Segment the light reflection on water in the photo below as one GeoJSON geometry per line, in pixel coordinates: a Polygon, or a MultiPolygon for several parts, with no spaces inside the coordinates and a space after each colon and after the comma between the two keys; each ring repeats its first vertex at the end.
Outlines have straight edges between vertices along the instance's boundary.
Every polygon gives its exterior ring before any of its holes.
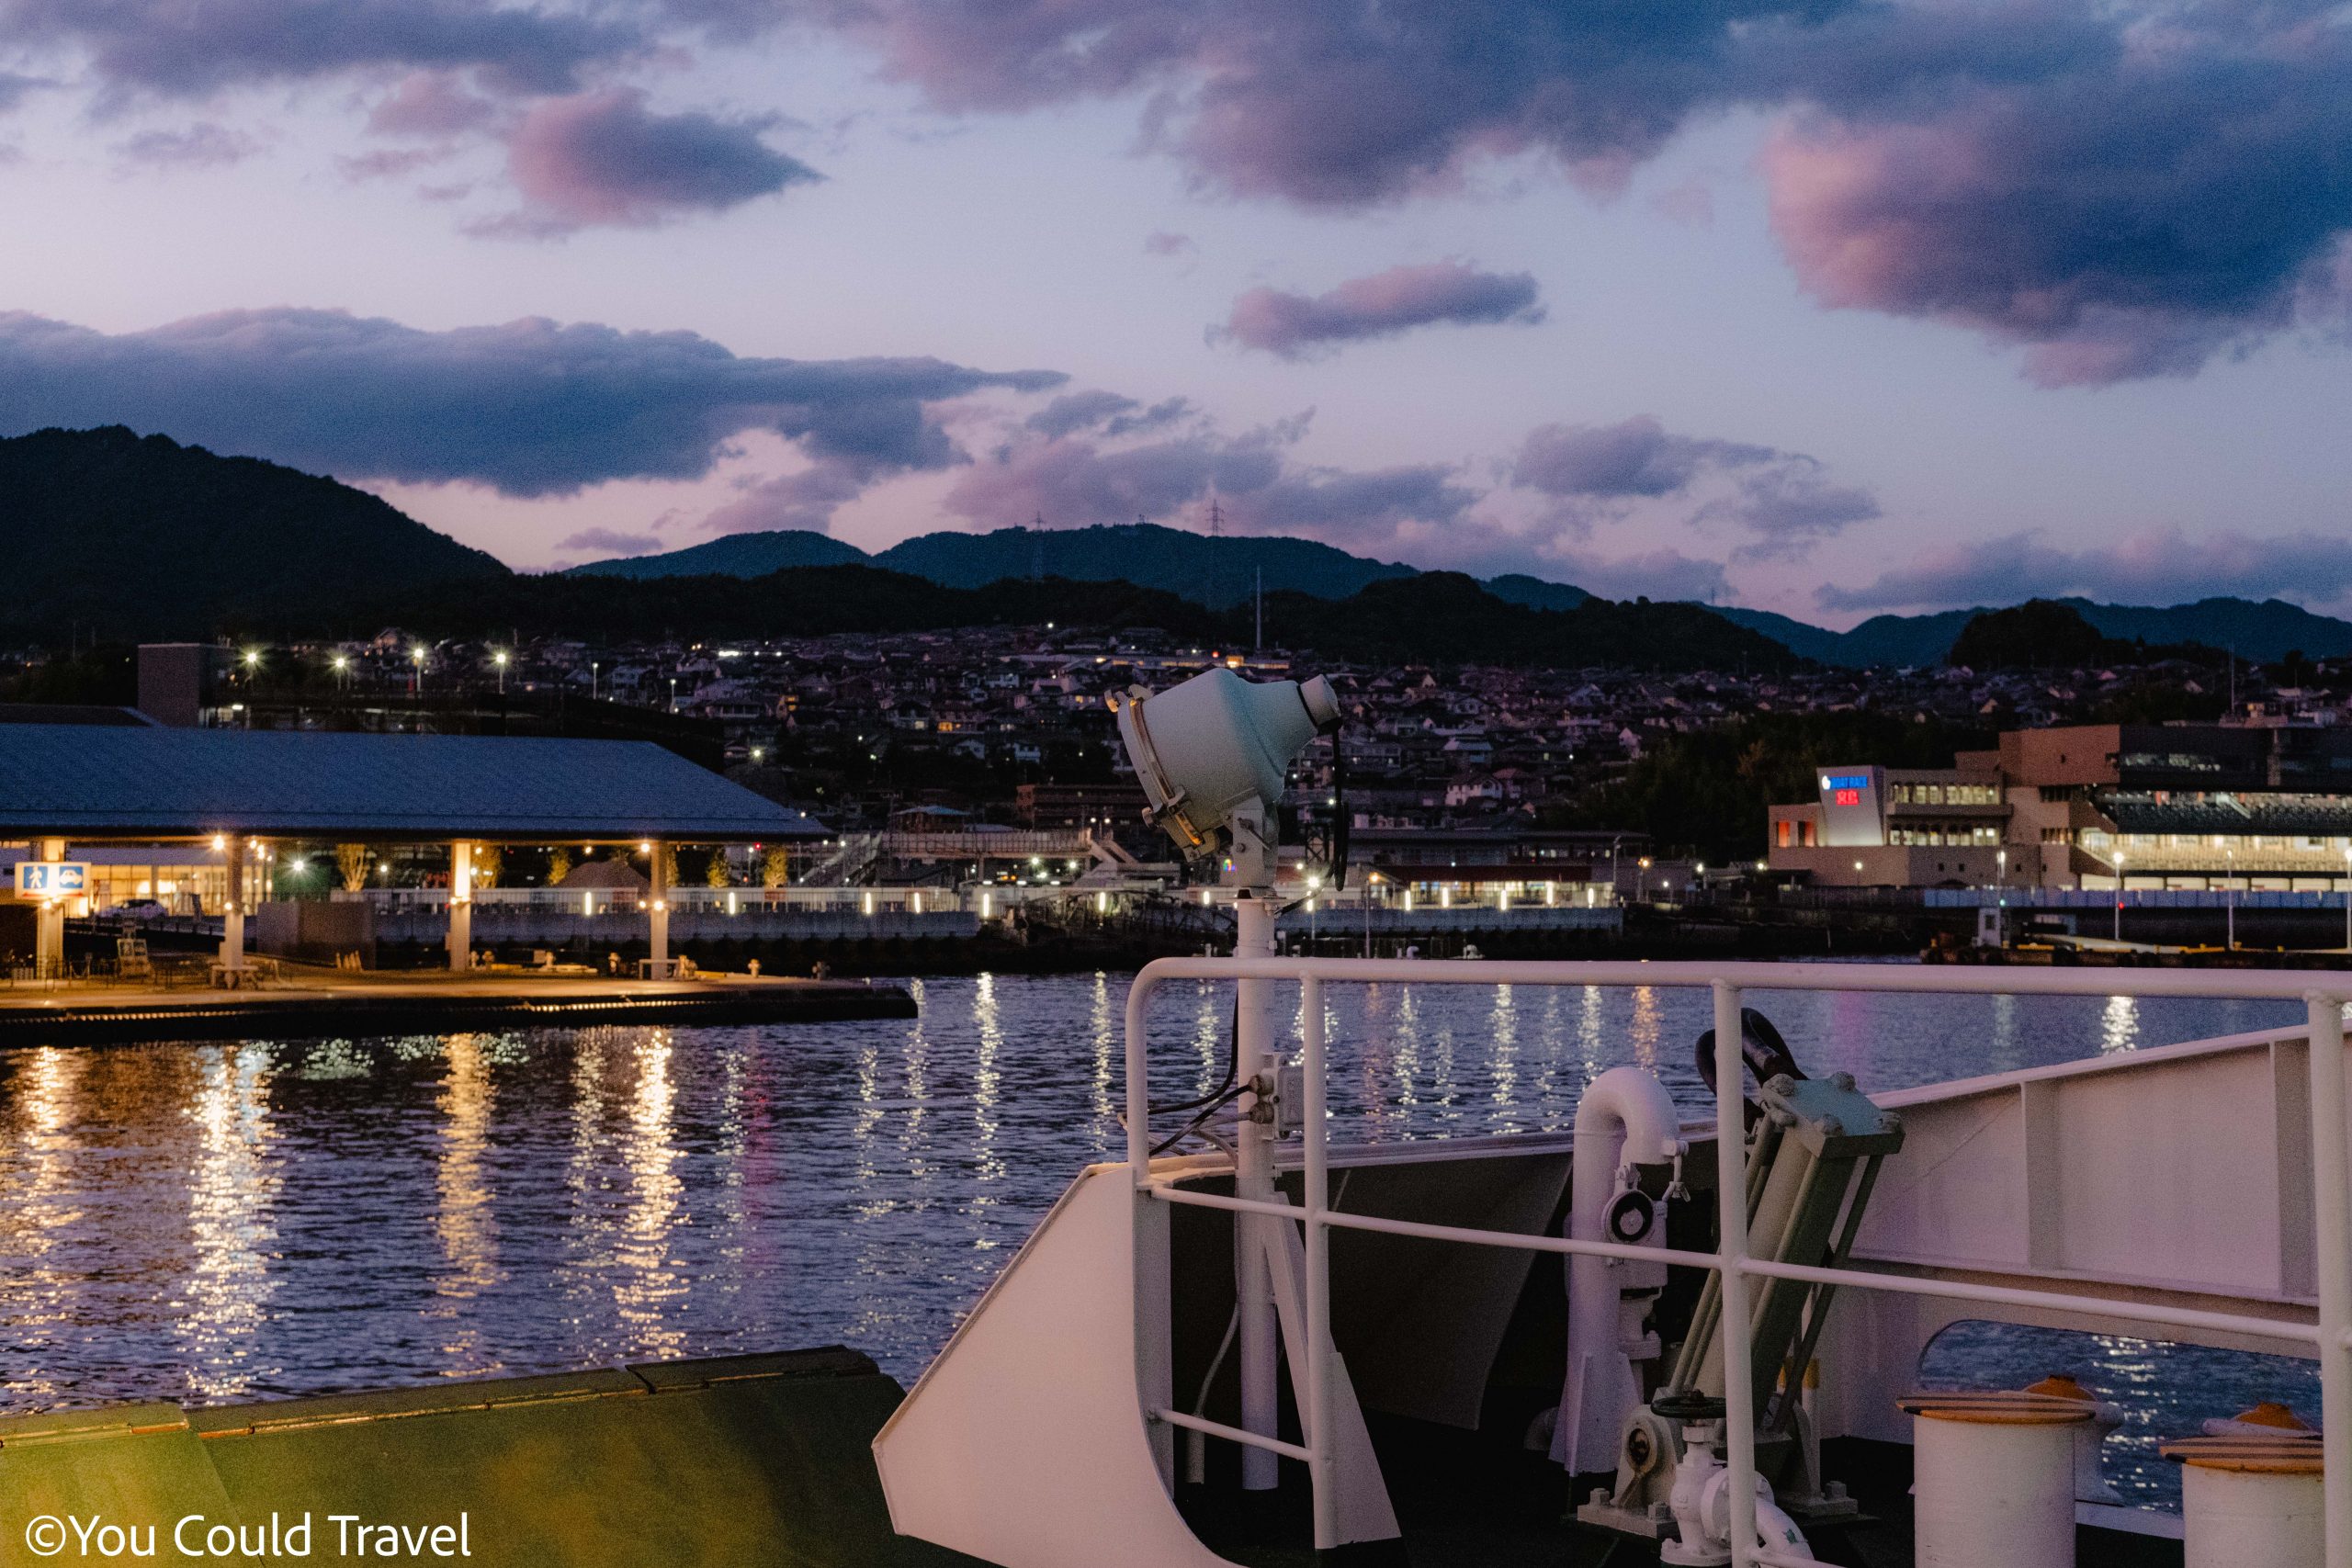
{"type": "MultiPolygon", "coordinates": [[[[22,1050],[0,1057],[0,1302],[8,1345],[4,1402],[13,1411],[140,1398],[195,1403],[845,1341],[910,1380],[1081,1164],[1117,1156],[1125,977],[1112,976],[920,979],[918,1020],[779,1029],[604,1029],[311,1043],[22,1050]]],[[[1705,1110],[1691,1048],[1713,1006],[1703,990],[1385,986],[1325,988],[1340,1135],[1376,1141],[1567,1128],[1582,1085],[1620,1061],[1648,1066],[1692,1113],[1705,1110]]],[[[1852,1071],[1866,1089],[1886,1089],[2295,1022],[2294,1003],[1761,992],[1754,995],[1812,1072],[1852,1071]]],[[[1155,1097],[1178,1099],[1213,1088],[1227,1066],[1230,990],[1190,984],[1165,987],[1154,1011],[1155,1097]]],[[[2279,1389],[2240,1386],[2245,1360],[2121,1340],[2074,1366],[2094,1383],[2180,1385],[2166,1368],[2189,1368],[2199,1397],[2230,1404],[2279,1389]]],[[[2053,1349],[2009,1339],[2020,1371],[2041,1376],[2053,1349]]],[[[1281,1012],[1295,1041],[1296,991],[1283,987],[1281,1012]]]]}

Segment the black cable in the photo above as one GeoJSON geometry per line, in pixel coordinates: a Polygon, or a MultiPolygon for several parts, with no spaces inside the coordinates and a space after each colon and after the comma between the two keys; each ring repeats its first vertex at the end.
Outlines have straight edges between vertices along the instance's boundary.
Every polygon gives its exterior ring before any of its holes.
{"type": "Polygon", "coordinates": [[[1148,1106],[1149,1114],[1162,1114],[1210,1106],[1226,1099],[1235,1090],[1238,1081],[1239,1054],[1238,1032],[1238,1001],[1237,998],[1231,1017],[1229,1059],[1225,1076],[1218,1088],[1194,1100],[1148,1106]]]}

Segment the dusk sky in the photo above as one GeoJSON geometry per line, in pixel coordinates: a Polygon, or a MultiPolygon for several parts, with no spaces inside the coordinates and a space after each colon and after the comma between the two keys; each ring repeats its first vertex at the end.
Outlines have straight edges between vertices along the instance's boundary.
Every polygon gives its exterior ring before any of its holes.
{"type": "Polygon", "coordinates": [[[1235,531],[1304,535],[1378,558],[1770,608],[1821,623],[2062,592],[2149,604],[2231,592],[2352,612],[2352,17],[2342,5],[2254,0],[2117,5],[1590,0],[605,0],[507,7],[450,0],[0,0],[0,191],[9,229],[0,300],[0,434],[112,423],[335,475],[522,569],[701,543],[726,530],[818,527],[870,549],[935,529],[1151,521],[1202,528],[1213,487],[1235,531]]]}

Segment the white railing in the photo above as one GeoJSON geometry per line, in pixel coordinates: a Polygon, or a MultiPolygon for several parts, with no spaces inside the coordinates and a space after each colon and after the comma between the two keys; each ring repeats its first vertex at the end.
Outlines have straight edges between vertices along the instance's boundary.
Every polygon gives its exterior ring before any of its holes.
{"type": "Polygon", "coordinates": [[[1755,1441],[1749,1341],[1748,1284],[1753,1276],[2042,1310],[2083,1312],[2152,1325],[2241,1335],[2313,1349],[2322,1368],[2326,1562],[2352,1564],[2352,1168],[2347,1168],[2344,1004],[2352,976],[2329,987],[2317,975],[2283,972],[1951,969],[1888,965],[1172,958],[1147,964],[1128,992],[1125,1053],[1127,1164],[1140,1197],[1272,1218],[1304,1225],[1306,1388],[1300,1393],[1302,1444],[1162,1408],[1151,1418],[1303,1461],[1309,1470],[1317,1549],[1340,1545],[1332,1440],[1328,1235],[1332,1227],[1554,1254],[1584,1254],[1708,1269],[1721,1274],[1720,1349],[1726,1390],[1724,1433],[1733,1568],[1785,1562],[1755,1544],[1755,1441]],[[1741,1000],[1743,988],[1962,994],[2119,995],[2305,1000],[2318,1287],[2315,1321],[2305,1324],[2093,1295],[1932,1280],[1849,1267],[1826,1269],[1748,1256],[1741,1000]],[[1717,1251],[1707,1253],[1388,1220],[1329,1208],[1323,985],[1353,983],[1709,987],[1713,993],[1718,1094],[1717,1251]],[[1146,1028],[1152,995],[1161,982],[1181,978],[1297,981],[1302,993],[1304,1206],[1191,1191],[1152,1176],[1146,1028]]]}

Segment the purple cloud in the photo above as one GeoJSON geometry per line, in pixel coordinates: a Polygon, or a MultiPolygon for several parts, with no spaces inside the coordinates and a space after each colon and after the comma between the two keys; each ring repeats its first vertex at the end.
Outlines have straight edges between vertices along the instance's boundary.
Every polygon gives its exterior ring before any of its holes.
{"type": "Polygon", "coordinates": [[[497,118],[497,107],[492,100],[470,91],[450,72],[415,72],[402,80],[369,111],[368,129],[377,134],[413,137],[447,137],[485,128],[497,118]]]}
{"type": "Polygon", "coordinates": [[[1198,254],[1198,245],[1188,234],[1168,231],[1156,231],[1147,236],[1143,243],[1143,250],[1148,254],[1162,257],[1188,257],[1198,254]]]}
{"type": "Polygon", "coordinates": [[[1311,206],[1361,209],[1454,187],[1497,160],[1534,152],[1584,186],[1611,190],[1695,118],[1742,107],[1788,116],[1764,162],[1777,231],[1803,285],[1825,303],[1949,322],[2025,346],[2025,374],[2050,386],[2194,372],[2211,356],[2311,321],[2340,322],[2352,302],[2352,40],[2314,0],[2270,6],[2203,0],[2171,6],[1886,6],[1854,0],[1739,0],[1690,6],[1560,6],[1550,0],[1396,0],[1390,4],[1251,5],[1238,0],[833,0],[831,19],[880,51],[889,71],[949,111],[1001,111],[1128,92],[1145,101],[1146,144],[1179,158],[1205,188],[1311,206]]]}
{"type": "Polygon", "coordinates": [[[0,41],[25,47],[62,47],[81,52],[104,90],[194,98],[237,85],[313,79],[357,70],[399,66],[440,69],[476,68],[520,90],[570,91],[583,66],[633,56],[647,48],[647,37],[631,25],[541,6],[470,4],[466,0],[239,0],[233,4],[190,5],[182,0],[15,0],[0,12],[0,41]]]}
{"type": "Polygon", "coordinates": [[[1493,155],[1541,149],[1581,178],[1606,184],[1663,143],[1692,111],[1733,98],[1743,40],[1761,28],[1824,11],[1814,0],[1745,0],[1683,7],[1571,6],[1538,0],[1399,0],[1394,4],[1259,5],[1220,0],[834,0],[831,19],[880,51],[889,74],[916,85],[935,106],[954,111],[1002,110],[1154,88],[1148,139],[1184,159],[1203,183],[1235,194],[1273,196],[1313,205],[1360,206],[1457,183],[1466,164],[1493,155]]]}
{"type": "Polygon", "coordinates": [[[1656,416],[1644,414],[1611,425],[1544,425],[1529,434],[1512,471],[1512,483],[1557,498],[1604,498],[1660,497],[1682,491],[1707,467],[1737,468],[1772,461],[1781,455],[1770,447],[1669,434],[1656,416]]]}
{"type": "Polygon", "coordinates": [[[648,112],[643,93],[616,87],[540,103],[525,117],[509,141],[509,174],[529,206],[521,224],[539,232],[559,232],[591,225],[648,226],[695,212],[715,212],[821,177],[806,164],[769,147],[759,138],[765,121],[724,120],[701,113],[665,115],[648,112]]]}
{"type": "Polygon", "coordinates": [[[238,163],[262,150],[258,141],[211,122],[199,122],[179,130],[152,130],[139,133],[112,147],[116,155],[128,163],[157,168],[192,168],[222,166],[238,163]]]}
{"type": "Polygon", "coordinates": [[[2093,385],[2147,376],[2192,374],[2216,352],[2317,314],[2336,315],[2352,296],[2333,273],[2352,220],[2352,48],[2332,31],[2308,38],[2292,56],[2158,59],[2029,86],[1973,92],[1917,114],[1882,120],[1809,117],[1781,130],[1765,153],[1774,226],[1804,287],[1826,304],[1945,321],[2026,346],[2025,373],[2042,386],[2093,385]]]}
{"type": "Polygon", "coordinates": [[[559,542],[555,548],[562,550],[586,550],[608,556],[632,556],[650,553],[659,548],[661,542],[657,536],[650,534],[628,534],[599,526],[577,531],[559,542]]]}
{"type": "Polygon", "coordinates": [[[1694,524],[1731,524],[1758,536],[1734,553],[1736,559],[1786,558],[1800,555],[1820,539],[1882,514],[1867,491],[1827,483],[1817,459],[1770,446],[1673,434],[1653,415],[1638,415],[1609,425],[1545,425],[1530,433],[1510,472],[1510,482],[1559,502],[1552,520],[1573,533],[1588,532],[1597,520],[1623,513],[1634,502],[1683,496],[1708,478],[1728,479],[1730,491],[1708,500],[1691,514],[1694,524]]]}
{"type": "Polygon", "coordinates": [[[1196,412],[1189,400],[1178,395],[1147,407],[1135,399],[1103,390],[1084,390],[1057,397],[1023,423],[1026,429],[1053,438],[1083,431],[1093,431],[1109,437],[1146,434],[1170,426],[1196,412]]]}
{"type": "Polygon", "coordinates": [[[1535,278],[1530,274],[1494,275],[1457,262],[1399,266],[1343,283],[1314,298],[1261,287],[1237,298],[1227,321],[1210,335],[1294,360],[1344,344],[1390,336],[1419,327],[1439,324],[1540,323],[1545,317],[1535,278]]]}
{"type": "Polygon", "coordinates": [[[741,356],[691,332],[648,333],[534,319],[435,333],[336,311],[280,309],[224,312],[115,336],[21,312],[0,313],[0,432],[116,423],[347,477],[484,484],[509,495],[558,495],[618,478],[695,479],[708,472],[740,434],[764,430],[795,442],[812,460],[839,462],[865,476],[949,466],[961,456],[929,406],[988,389],[1047,391],[1065,379],[1054,372],[988,373],[925,357],[810,361],[741,356]]]}
{"type": "Polygon", "coordinates": [[[746,486],[738,499],[712,511],[703,521],[704,528],[718,533],[788,530],[826,531],[834,511],[863,492],[873,476],[859,465],[840,459],[825,459],[796,473],[762,479],[746,486]]]}
{"type": "Polygon", "coordinates": [[[1303,434],[1303,424],[1293,420],[1229,438],[1202,425],[1180,435],[1114,445],[1110,434],[1024,435],[961,471],[945,497],[946,509],[984,527],[1025,525],[1041,515],[1057,526],[1178,516],[1216,494],[1230,526],[1242,533],[1284,533],[1335,537],[1409,525],[1450,523],[1478,498],[1441,465],[1414,465],[1368,471],[1295,465],[1283,450],[1303,434]]]}
{"type": "Polygon", "coordinates": [[[2309,533],[2267,537],[2225,534],[2192,540],[2176,527],[2143,531],[2111,546],[2073,551],[2044,545],[2034,533],[2019,533],[1939,550],[1860,587],[1825,586],[1815,596],[1824,609],[1871,611],[2014,603],[2029,598],[2076,594],[2120,602],[2167,604],[2227,594],[2257,599],[2277,595],[2320,603],[2340,602],[2352,589],[2352,540],[2309,533]]]}
{"type": "Polygon", "coordinates": [[[356,181],[399,178],[444,161],[453,155],[455,148],[444,146],[432,148],[380,149],[364,153],[338,158],[335,164],[346,179],[356,181]]]}

